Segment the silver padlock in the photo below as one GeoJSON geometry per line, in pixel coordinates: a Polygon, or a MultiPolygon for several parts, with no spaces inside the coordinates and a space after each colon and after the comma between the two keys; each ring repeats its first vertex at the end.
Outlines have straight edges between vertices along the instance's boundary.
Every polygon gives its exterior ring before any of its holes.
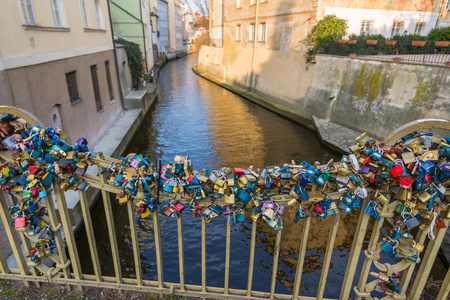
{"type": "Polygon", "coordinates": [[[268,222],[269,226],[271,226],[272,228],[276,228],[274,227],[278,224],[278,220],[276,219],[272,219],[268,222]]]}

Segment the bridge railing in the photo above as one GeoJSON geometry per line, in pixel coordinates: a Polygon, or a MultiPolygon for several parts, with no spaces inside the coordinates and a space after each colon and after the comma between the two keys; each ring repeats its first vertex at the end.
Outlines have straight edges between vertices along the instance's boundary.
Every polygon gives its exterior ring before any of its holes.
{"type": "MultiPolygon", "coordinates": [[[[227,221],[225,233],[226,237],[225,260],[223,265],[224,279],[224,288],[207,286],[206,271],[207,267],[206,260],[207,218],[201,217],[201,285],[185,284],[183,229],[182,214],[177,214],[178,253],[179,261],[179,283],[166,282],[163,277],[163,250],[161,245],[160,216],[155,210],[152,214],[156,255],[157,280],[144,280],[142,270],[136,223],[136,203],[145,198],[145,194],[140,192],[134,195],[135,199],[126,201],[134,260],[135,271],[134,278],[124,277],[121,270],[120,259],[112,210],[110,193],[121,194],[123,189],[114,185],[103,171],[115,164],[119,165],[123,161],[98,154],[89,157],[90,162],[98,168],[98,176],[86,174],[79,175],[79,179],[88,184],[91,188],[100,189],[105,212],[114,269],[114,276],[106,276],[102,274],[93,225],[85,190],[78,190],[94,273],[93,275],[83,273],[62,185],[59,178],[54,178],[51,186],[43,197],[48,214],[39,216],[40,221],[48,225],[47,229],[52,233],[55,245],[53,250],[44,256],[54,262],[50,265],[25,257],[31,251],[34,243],[39,243],[41,239],[26,228],[15,228],[11,226],[12,219],[8,209],[23,200],[27,196],[20,192],[0,193],[0,215],[18,266],[17,270],[9,267],[3,252],[0,247],[0,278],[23,281],[27,287],[33,282],[38,286],[43,282],[64,284],[81,289],[86,286],[139,291],[158,294],[220,299],[255,299],[259,298],[280,299],[323,299],[325,290],[338,228],[343,213],[335,207],[335,214],[330,214],[326,219],[332,222],[324,257],[321,275],[316,297],[299,296],[305,258],[312,217],[300,218],[302,229],[293,292],[289,295],[276,293],[275,289],[276,283],[281,240],[283,230],[278,230],[274,244],[273,265],[269,292],[256,291],[252,289],[257,225],[257,215],[252,214],[252,225],[247,284],[247,290],[229,288],[230,260],[231,222],[227,221]],[[59,214],[55,210],[53,198],[55,196],[59,214]],[[25,253],[22,251],[17,232],[22,243],[25,253]],[[62,230],[65,238],[65,244],[62,236],[62,230]],[[69,256],[66,257],[66,246],[69,256]]],[[[388,290],[387,299],[419,299],[427,280],[447,229],[424,227],[419,229],[411,245],[424,245],[427,234],[434,237],[425,248],[422,259],[402,259],[396,264],[380,263],[384,241],[380,241],[380,231],[387,222],[395,229],[398,221],[393,217],[399,203],[387,188],[374,189],[367,186],[368,195],[362,197],[361,209],[340,293],[339,299],[348,299],[353,288],[357,299],[373,299],[371,295],[384,279],[380,278],[368,282],[370,270],[373,265],[392,282],[398,282],[395,278],[397,272],[404,272],[395,292],[388,290]],[[380,218],[374,222],[368,249],[363,251],[365,256],[361,272],[356,274],[357,267],[370,217],[366,210],[370,201],[384,199],[377,212],[380,218]],[[407,296],[407,290],[415,269],[418,273],[407,296]],[[354,276],[359,276],[358,286],[352,287],[354,276]]],[[[386,145],[392,145],[404,134],[431,126],[435,128],[448,128],[449,122],[442,120],[429,120],[429,122],[420,121],[398,129],[385,140],[386,145]]],[[[296,208],[298,195],[291,194],[270,195],[270,201],[278,205],[287,205],[296,208]]],[[[309,199],[301,202],[313,204],[324,201],[323,188],[314,182],[308,190],[309,199]]],[[[157,190],[159,204],[173,199],[178,200],[192,201],[192,197],[182,193],[175,194],[157,190]]],[[[227,204],[222,200],[205,197],[200,201],[194,203],[204,212],[213,203],[222,207],[227,204]]],[[[438,295],[438,299],[445,299],[450,289],[450,273],[448,271],[438,295]]],[[[327,201],[337,201],[346,195],[347,191],[327,192],[327,201]]],[[[440,225],[447,227],[450,221],[447,208],[441,212],[445,217],[440,225]]],[[[8,153],[3,153],[2,158],[6,161],[14,161],[8,153]]],[[[158,172],[157,166],[148,166],[150,173],[158,172]]],[[[30,125],[37,124],[32,119],[22,116],[30,125]]],[[[449,192],[444,192],[444,196],[448,198],[449,192]]]]}

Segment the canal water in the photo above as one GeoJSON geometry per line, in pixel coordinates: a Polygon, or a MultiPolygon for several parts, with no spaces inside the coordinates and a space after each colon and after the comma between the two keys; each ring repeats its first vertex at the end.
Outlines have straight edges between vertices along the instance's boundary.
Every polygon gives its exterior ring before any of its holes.
{"type": "MultiPolygon", "coordinates": [[[[196,63],[196,54],[169,62],[160,72],[158,88],[159,98],[155,106],[148,115],[127,151],[147,155],[154,161],[161,158],[164,163],[173,160],[175,155],[189,155],[194,165],[194,169],[230,167],[248,168],[251,164],[258,168],[294,161],[325,162],[331,158],[340,160],[340,155],[323,147],[313,133],[194,74],[191,69],[196,63]]],[[[295,225],[293,218],[295,212],[287,210],[284,222],[276,287],[276,293],[292,293],[301,235],[302,221],[295,225]]],[[[330,227],[330,219],[318,220],[313,218],[308,244],[300,295],[315,296],[320,278],[324,252],[330,227]]],[[[324,297],[338,298],[359,213],[357,209],[353,214],[342,216],[324,297]]],[[[231,245],[230,288],[246,289],[250,247],[251,219],[232,226],[231,245]]],[[[207,286],[223,287],[224,277],[226,220],[223,216],[213,220],[207,227],[207,286]]],[[[276,232],[260,219],[257,229],[253,289],[269,292],[275,239],[276,232]]],[[[186,284],[201,285],[201,220],[185,214],[183,219],[186,284]]],[[[164,282],[179,282],[177,223],[175,218],[160,217],[164,276],[164,282]]],[[[127,212],[125,206],[119,206],[113,196],[113,206],[122,270],[125,277],[134,277],[135,273],[127,212]]],[[[151,218],[140,220],[138,234],[144,280],[157,280],[156,256],[152,222],[151,218]]],[[[114,272],[102,200],[98,201],[92,212],[95,233],[103,274],[113,276],[114,272]]],[[[77,241],[84,273],[94,273],[85,232],[82,228],[77,241]]]]}

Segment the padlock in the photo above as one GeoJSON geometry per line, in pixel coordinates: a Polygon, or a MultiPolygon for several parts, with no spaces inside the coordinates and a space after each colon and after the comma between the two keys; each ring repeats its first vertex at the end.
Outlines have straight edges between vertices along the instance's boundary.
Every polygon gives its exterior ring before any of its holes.
{"type": "Polygon", "coordinates": [[[389,241],[386,241],[380,245],[383,250],[387,253],[390,253],[394,251],[392,250],[394,250],[392,245],[391,245],[389,241]]]}
{"type": "Polygon", "coordinates": [[[274,227],[278,224],[278,220],[276,219],[270,219],[268,223],[268,225],[272,227],[272,228],[276,228],[274,227]]]}
{"type": "Polygon", "coordinates": [[[14,226],[16,229],[21,228],[27,227],[26,226],[26,217],[18,217],[14,219],[14,226]]]}
{"type": "Polygon", "coordinates": [[[420,222],[413,216],[412,216],[408,218],[404,221],[404,223],[409,231],[414,228],[420,226],[420,222]]]}

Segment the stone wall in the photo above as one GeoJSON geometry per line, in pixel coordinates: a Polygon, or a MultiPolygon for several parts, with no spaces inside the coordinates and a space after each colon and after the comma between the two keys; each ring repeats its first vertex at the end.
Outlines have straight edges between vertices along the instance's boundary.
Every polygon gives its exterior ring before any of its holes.
{"type": "MultiPolygon", "coordinates": [[[[288,52],[257,48],[254,57],[254,72],[251,91],[279,105],[289,108],[302,115],[314,115],[358,131],[367,131],[375,137],[382,138],[399,126],[414,120],[424,118],[437,118],[450,119],[450,68],[446,67],[379,61],[320,55],[316,59],[317,63],[309,66],[307,71],[303,53],[292,51],[288,52]]],[[[251,71],[252,49],[240,49],[240,50],[203,46],[199,55],[199,71],[217,80],[242,88],[249,88],[251,71]]]]}

